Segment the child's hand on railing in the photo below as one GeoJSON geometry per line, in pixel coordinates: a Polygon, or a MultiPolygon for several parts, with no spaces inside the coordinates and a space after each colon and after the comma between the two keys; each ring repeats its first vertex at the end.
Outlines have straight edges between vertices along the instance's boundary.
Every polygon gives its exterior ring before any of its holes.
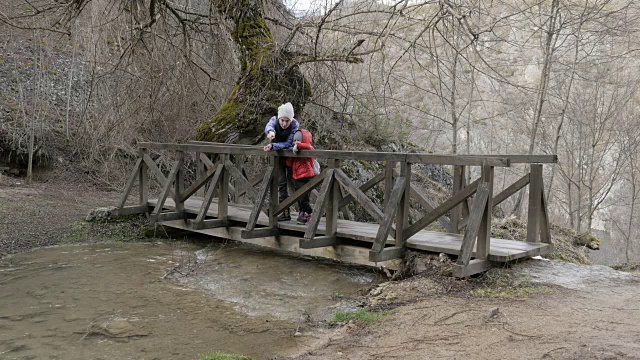
{"type": "Polygon", "coordinates": [[[270,151],[272,148],[272,144],[267,144],[269,145],[264,146],[263,150],[266,152],[270,151]]]}

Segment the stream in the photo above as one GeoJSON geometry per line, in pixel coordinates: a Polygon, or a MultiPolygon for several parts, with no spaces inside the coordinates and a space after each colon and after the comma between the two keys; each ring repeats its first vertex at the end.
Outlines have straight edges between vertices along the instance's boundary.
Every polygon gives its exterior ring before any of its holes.
{"type": "Polygon", "coordinates": [[[380,275],[369,269],[307,259],[243,244],[214,244],[206,247],[180,242],[168,243],[116,243],[45,248],[3,259],[0,264],[0,359],[199,359],[201,355],[217,351],[250,355],[258,359],[296,354],[307,350],[324,339],[323,321],[330,319],[337,310],[356,309],[358,304],[349,298],[381,281],[380,275]]]}

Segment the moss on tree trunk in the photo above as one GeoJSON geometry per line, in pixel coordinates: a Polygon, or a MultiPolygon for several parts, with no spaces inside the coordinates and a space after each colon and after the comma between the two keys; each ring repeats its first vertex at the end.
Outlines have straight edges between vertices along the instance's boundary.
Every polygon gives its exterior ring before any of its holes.
{"type": "Polygon", "coordinates": [[[239,76],[231,93],[214,116],[210,119],[200,124],[196,132],[196,139],[202,141],[254,144],[261,140],[266,122],[272,116],[276,115],[278,106],[286,102],[292,102],[296,113],[303,109],[306,100],[311,94],[310,86],[297,66],[291,66],[291,57],[286,53],[276,49],[273,37],[263,18],[262,0],[239,0],[234,2],[216,1],[217,9],[234,23],[234,28],[231,35],[238,48],[241,67],[239,76]]]}

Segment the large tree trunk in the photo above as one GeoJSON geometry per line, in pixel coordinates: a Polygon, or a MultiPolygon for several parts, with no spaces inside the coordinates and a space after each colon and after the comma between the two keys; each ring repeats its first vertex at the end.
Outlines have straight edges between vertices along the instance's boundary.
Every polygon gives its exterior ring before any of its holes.
{"type": "Polygon", "coordinates": [[[278,106],[286,102],[291,102],[296,113],[300,112],[311,93],[310,85],[305,79],[297,65],[291,65],[291,55],[276,49],[274,38],[263,17],[263,5],[261,0],[240,0],[232,2],[218,0],[214,2],[220,13],[233,22],[234,27],[231,35],[238,48],[241,66],[240,73],[232,92],[214,116],[198,126],[195,139],[202,141],[254,144],[262,139],[264,126],[269,117],[276,115],[278,106]]]}

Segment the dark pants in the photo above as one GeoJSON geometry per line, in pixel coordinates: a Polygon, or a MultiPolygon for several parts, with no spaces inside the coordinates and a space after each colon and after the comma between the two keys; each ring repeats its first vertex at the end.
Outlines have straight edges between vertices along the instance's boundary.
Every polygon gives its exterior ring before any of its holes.
{"type": "MultiPolygon", "coordinates": [[[[310,205],[309,192],[306,192],[299,200],[298,202],[299,206],[301,212],[306,212],[304,213],[310,214],[314,211],[313,210],[310,205]]],[[[295,191],[299,189],[309,182],[312,178],[304,178],[300,179],[294,180],[294,185],[295,191]]]]}
{"type": "Polygon", "coordinates": [[[288,196],[287,181],[294,183],[292,176],[292,167],[287,167],[284,158],[279,162],[279,184],[278,188],[279,192],[279,202],[283,202],[288,196]]]}

